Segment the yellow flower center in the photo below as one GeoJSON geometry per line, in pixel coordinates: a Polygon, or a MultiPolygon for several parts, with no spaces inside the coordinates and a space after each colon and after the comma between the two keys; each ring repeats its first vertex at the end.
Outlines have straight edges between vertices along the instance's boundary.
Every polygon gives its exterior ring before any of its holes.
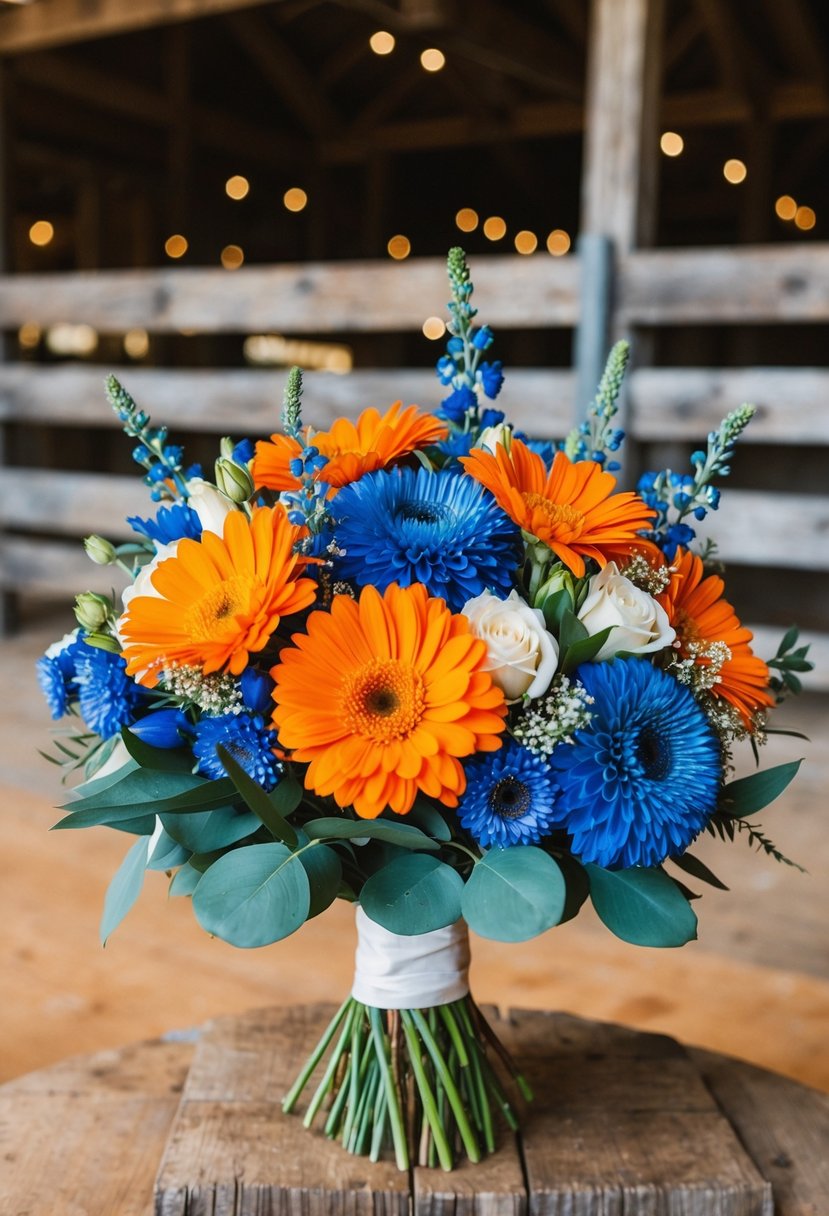
{"type": "Polygon", "coordinates": [[[235,576],[220,583],[213,587],[187,609],[184,619],[184,630],[196,641],[210,640],[216,638],[217,626],[232,618],[245,607],[249,599],[249,580],[242,576],[235,576]]]}
{"type": "Polygon", "coordinates": [[[381,743],[404,738],[410,734],[421,718],[425,702],[424,686],[420,674],[411,666],[398,660],[378,660],[367,663],[346,677],[343,693],[343,710],[350,731],[381,743]]]}
{"type": "Polygon", "coordinates": [[[550,528],[562,539],[574,539],[581,534],[584,524],[584,515],[569,504],[558,504],[536,492],[524,492],[522,496],[527,506],[533,511],[540,511],[544,516],[550,528]]]}

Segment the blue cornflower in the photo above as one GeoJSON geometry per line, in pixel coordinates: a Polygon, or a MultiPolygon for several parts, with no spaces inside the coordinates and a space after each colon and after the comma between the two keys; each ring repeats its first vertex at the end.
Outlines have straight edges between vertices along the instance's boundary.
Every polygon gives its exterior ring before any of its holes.
{"type": "Polygon", "coordinates": [[[492,363],[482,362],[478,369],[477,376],[482,386],[485,396],[491,399],[495,399],[501,390],[504,381],[503,366],[502,361],[498,360],[492,363]]]}
{"type": "Polygon", "coordinates": [[[130,726],[131,732],[148,745],[155,748],[168,750],[180,747],[184,741],[183,734],[190,733],[191,727],[186,715],[179,709],[173,708],[165,708],[149,713],[130,726]]]}
{"type": "Polygon", "coordinates": [[[363,585],[372,584],[382,592],[394,581],[404,588],[415,582],[423,583],[431,595],[443,597],[453,611],[459,611],[467,600],[489,589],[505,597],[512,588],[518,557],[516,528],[485,489],[463,473],[446,470],[435,472],[402,468],[389,471],[379,470],[340,490],[332,505],[337,517],[336,543],[345,553],[337,562],[337,575],[363,585]]]}
{"type": "Polygon", "coordinates": [[[274,681],[269,674],[250,665],[242,672],[239,683],[244,705],[254,713],[263,713],[267,710],[273,708],[271,695],[274,687],[274,681]]]}
{"type": "Polygon", "coordinates": [[[537,841],[548,835],[557,824],[556,802],[559,792],[557,776],[542,757],[535,755],[510,738],[498,752],[479,754],[466,764],[467,788],[459,803],[458,814],[461,824],[482,847],[507,847],[537,841]]]}
{"type": "Polygon", "coordinates": [[[88,649],[80,636],[80,631],[76,630],[59,641],[51,645],[36,664],[37,678],[53,719],[57,720],[66,714],[70,701],[77,698],[77,687],[75,683],[75,669],[77,656],[81,648],[88,649]]]}
{"type": "Polygon", "coordinates": [[[723,774],[719,742],[689,689],[644,659],[619,659],[580,666],[576,676],[593,700],[590,724],[574,734],[573,741],[559,744],[549,760],[560,782],[559,823],[572,837],[572,852],[583,861],[609,868],[658,865],[669,856],[681,854],[701,831],[715,808],[723,774]]]}
{"type": "Polygon", "coordinates": [[[438,413],[442,417],[457,423],[461,423],[468,411],[474,411],[477,407],[477,397],[473,390],[465,385],[454,389],[449,396],[442,400],[438,413]]]}
{"type": "Polygon", "coordinates": [[[202,526],[196,511],[184,504],[161,507],[154,518],[128,517],[126,522],[137,532],[160,544],[166,544],[185,537],[197,540],[201,538],[202,526]]]}
{"type": "Polygon", "coordinates": [[[89,729],[106,740],[117,734],[123,725],[128,725],[133,721],[137,709],[146,698],[146,692],[125,673],[126,662],[121,655],[85,644],[78,653],[75,665],[81,715],[89,729]]]}
{"type": "Polygon", "coordinates": [[[255,452],[254,442],[249,438],[243,438],[234,447],[231,454],[231,459],[236,463],[242,465],[246,465],[253,459],[255,452]]]}
{"type": "Polygon", "coordinates": [[[488,349],[492,345],[494,338],[492,329],[487,324],[473,331],[472,336],[472,346],[476,349],[483,351],[488,349]]]}
{"type": "Polygon", "coordinates": [[[198,761],[198,771],[214,780],[227,775],[216,751],[217,744],[223,745],[252,779],[268,792],[278,783],[282,768],[274,753],[277,743],[277,733],[266,726],[261,715],[241,713],[202,718],[196,725],[193,751],[198,761]]]}

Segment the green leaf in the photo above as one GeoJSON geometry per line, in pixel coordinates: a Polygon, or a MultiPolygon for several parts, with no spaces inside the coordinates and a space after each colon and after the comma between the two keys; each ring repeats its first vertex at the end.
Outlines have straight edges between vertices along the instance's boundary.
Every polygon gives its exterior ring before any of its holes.
{"type": "Polygon", "coordinates": [[[223,855],[204,873],[193,895],[193,910],[199,922],[207,932],[241,948],[252,948],[269,944],[288,936],[302,925],[308,916],[310,905],[310,886],[306,871],[298,856],[280,842],[238,848],[223,855]]]}
{"type": "Polygon", "coordinates": [[[135,903],[142,890],[149,843],[149,838],[143,836],[132,844],[125,857],[109,884],[105,897],[99,932],[102,945],[106,945],[108,939],[135,903]]]}
{"type": "Polygon", "coordinates": [[[163,813],[160,817],[165,830],[172,838],[191,853],[196,854],[208,853],[226,848],[251,835],[260,827],[260,820],[253,812],[226,807],[186,816],[163,813]]]}
{"type": "Polygon", "coordinates": [[[275,811],[284,818],[293,813],[299,806],[303,796],[303,789],[292,769],[287,767],[279,783],[268,796],[275,811]]]}
{"type": "Polygon", "coordinates": [[[534,937],[560,922],[565,908],[566,886],[561,869],[547,853],[533,846],[517,846],[506,849],[490,849],[475,866],[464,888],[462,904],[463,915],[471,928],[482,936],[501,941],[511,942],[522,941],[534,937]]]}
{"type": "Polygon", "coordinates": [[[156,871],[172,870],[184,864],[189,858],[190,852],[168,834],[162,825],[161,833],[155,842],[147,861],[147,868],[156,871]]]}
{"type": "Polygon", "coordinates": [[[581,664],[589,661],[596,655],[604,644],[614,626],[610,626],[592,635],[570,644],[564,654],[560,664],[560,669],[563,674],[569,674],[581,664]]]}
{"type": "Polygon", "coordinates": [[[422,831],[415,827],[404,823],[397,823],[381,819],[356,821],[343,818],[330,817],[311,820],[304,825],[304,830],[310,839],[355,839],[366,838],[378,840],[410,850],[437,850],[440,846],[422,831]]]}
{"type": "MultiPolygon", "coordinates": [[[[412,826],[418,829],[436,841],[445,842],[451,840],[451,831],[444,817],[436,807],[423,795],[418,795],[413,806],[406,816],[406,826],[412,826]]],[[[388,820],[394,823],[396,820],[388,820]]]]}
{"type": "Polygon", "coordinates": [[[216,748],[217,754],[234,786],[248,807],[261,821],[276,839],[280,840],[291,848],[295,848],[297,844],[296,832],[277,810],[270,795],[246,772],[225,746],[218,744],[216,748]]]}
{"type": "Polygon", "coordinates": [[[730,890],[703,862],[686,851],[681,855],[669,858],[671,862],[680,869],[701,881],[705,882],[718,889],[725,891],[730,890]]]}
{"type": "Polygon", "coordinates": [[[298,856],[308,876],[310,891],[310,903],[308,919],[315,917],[328,908],[338,894],[342,878],[342,865],[336,851],[323,844],[315,844],[300,851],[298,856]]]}
{"type": "Polygon", "coordinates": [[[543,604],[542,609],[547,629],[556,636],[560,633],[563,615],[567,611],[572,612],[573,604],[572,596],[563,588],[546,597],[543,604]]]}
{"type": "Polygon", "coordinates": [[[615,935],[632,944],[656,947],[680,946],[696,938],[697,917],[676,885],[661,869],[640,867],[613,871],[589,863],[585,866],[589,877],[592,902],[600,919],[615,935]]]}
{"type": "Polygon", "coordinates": [[[105,775],[93,777],[81,783],[69,791],[71,801],[66,805],[70,809],[74,802],[93,795],[116,785],[130,773],[136,771],[139,767],[138,763],[129,757],[120,768],[105,775]]]}
{"type": "Polygon", "coordinates": [[[739,817],[750,815],[762,809],[776,799],[787,787],[797,774],[802,761],[798,760],[779,765],[771,768],[731,782],[723,788],[719,807],[734,816],[739,817]]]}
{"type": "Polygon", "coordinates": [[[432,931],[454,923],[461,915],[461,901],[463,881],[456,870],[433,857],[418,852],[400,856],[372,875],[363,886],[360,896],[361,906],[370,918],[390,931],[406,937],[432,931]]]}
{"type": "Polygon", "coordinates": [[[792,626],[785,633],[778,647],[775,657],[779,658],[792,649],[799,637],[799,630],[797,626],[792,626]]]}
{"type": "Polygon", "coordinates": [[[121,729],[121,737],[129,754],[142,768],[173,773],[192,773],[194,761],[192,752],[181,748],[172,749],[151,747],[126,727],[121,729]]]}
{"type": "Polygon", "coordinates": [[[562,613],[559,634],[559,646],[561,655],[566,655],[571,646],[588,638],[588,631],[572,610],[568,609],[562,613]]]}
{"type": "Polygon", "coordinates": [[[588,877],[583,865],[575,858],[568,853],[554,859],[565,877],[566,893],[564,907],[559,923],[564,923],[575,918],[588,897],[590,891],[588,877]]]}
{"type": "Polygon", "coordinates": [[[202,877],[202,872],[185,862],[172,878],[168,892],[169,896],[188,896],[192,895],[202,877]]]}
{"type": "Polygon", "coordinates": [[[116,827],[151,811],[155,814],[165,813],[192,814],[225,806],[235,794],[235,788],[229,778],[211,781],[193,776],[155,772],[137,768],[116,785],[93,796],[67,805],[68,815],[54,826],[59,829],[106,825],[116,827]],[[139,797],[142,789],[145,796],[139,797]]]}

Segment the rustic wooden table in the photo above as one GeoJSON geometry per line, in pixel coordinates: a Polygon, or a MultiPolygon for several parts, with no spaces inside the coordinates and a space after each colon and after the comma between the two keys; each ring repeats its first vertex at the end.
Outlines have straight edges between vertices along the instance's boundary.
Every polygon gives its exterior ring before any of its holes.
{"type": "Polygon", "coordinates": [[[72,1059],[0,1086],[0,1211],[5,1216],[253,1216],[409,1216],[662,1216],[825,1216],[829,1211],[829,1095],[724,1056],[684,1048],[670,1038],[558,1014],[514,1011],[496,1023],[499,1033],[523,1065],[537,1095],[519,1142],[505,1132],[497,1153],[476,1167],[464,1166],[450,1174],[419,1168],[401,1175],[390,1161],[371,1166],[281,1113],[278,1101],[332,1010],[327,1006],[261,1010],[208,1023],[191,1042],[152,1041],[72,1059]]]}

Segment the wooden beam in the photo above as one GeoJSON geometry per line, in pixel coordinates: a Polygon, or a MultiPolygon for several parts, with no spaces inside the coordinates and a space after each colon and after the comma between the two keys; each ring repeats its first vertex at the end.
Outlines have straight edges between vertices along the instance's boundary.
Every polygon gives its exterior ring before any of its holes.
{"type": "Polygon", "coordinates": [[[317,138],[335,136],[341,124],[339,115],[322,89],[317,74],[311,72],[260,12],[242,11],[229,16],[227,23],[237,41],[266,82],[307,131],[317,138]]]}
{"type": "MultiPolygon", "coordinates": [[[[424,318],[442,307],[446,294],[444,259],[414,258],[404,263],[377,261],[244,267],[230,275],[223,270],[170,267],[152,271],[104,271],[93,274],[16,275],[0,281],[0,325],[12,329],[27,319],[49,324],[69,318],[88,323],[105,332],[121,332],[137,325],[164,333],[188,328],[202,331],[311,333],[398,330],[409,332],[421,325],[424,318]]],[[[507,328],[573,326],[579,310],[579,268],[577,259],[515,256],[481,257],[476,264],[476,305],[493,325],[507,328]]]]}
{"type": "Polygon", "coordinates": [[[152,27],[208,17],[265,3],[279,4],[282,0],[129,0],[129,4],[121,0],[47,0],[47,2],[17,7],[0,14],[0,54],[9,55],[106,37],[152,27]]]}
{"type": "Polygon", "coordinates": [[[825,495],[787,493],[741,490],[730,487],[720,509],[694,525],[700,540],[710,536],[717,541],[717,557],[734,565],[829,570],[829,501],[825,495]]]}
{"type": "Polygon", "coordinates": [[[622,259],[619,269],[617,304],[626,322],[652,326],[692,324],[730,324],[816,322],[829,322],[829,243],[806,241],[784,245],[638,251],[622,259]]]}
{"type": "Polygon", "coordinates": [[[791,73],[796,76],[805,75],[825,89],[829,86],[829,73],[825,40],[810,8],[800,0],[788,0],[782,7],[778,0],[762,0],[761,6],[772,31],[776,45],[780,47],[791,73]]]}
{"type": "Polygon", "coordinates": [[[746,37],[742,24],[737,18],[732,5],[721,0],[695,0],[695,6],[705,27],[711,51],[717,63],[722,83],[726,90],[743,98],[749,106],[754,117],[765,110],[769,72],[751,41],[746,37]]]}
{"type": "Polygon", "coordinates": [[[655,194],[658,153],[656,128],[661,75],[661,50],[663,15],[663,0],[593,0],[588,75],[585,163],[582,182],[582,231],[606,236],[613,240],[619,253],[651,242],[655,229],[655,194]]]}
{"type": "Polygon", "coordinates": [[[681,60],[703,31],[703,26],[699,13],[692,7],[682,14],[680,19],[666,37],[664,52],[664,72],[666,76],[675,65],[681,60]]]}

